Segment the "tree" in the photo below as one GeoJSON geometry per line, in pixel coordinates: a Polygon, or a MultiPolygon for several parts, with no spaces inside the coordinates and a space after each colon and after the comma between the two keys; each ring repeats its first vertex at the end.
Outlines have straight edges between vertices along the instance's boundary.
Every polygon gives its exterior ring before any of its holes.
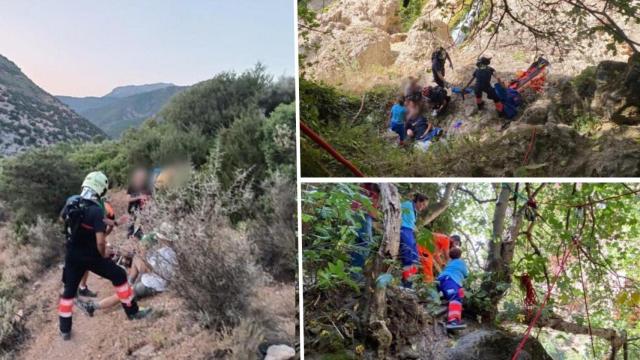
{"type": "MultiPolygon", "coordinates": [[[[634,343],[640,336],[640,272],[636,265],[640,255],[640,187],[636,184],[531,184],[525,183],[475,184],[399,184],[397,188],[400,196],[407,197],[417,191],[425,192],[433,199],[432,210],[448,205],[428,226],[434,231],[462,234],[463,257],[473,272],[465,285],[465,314],[471,322],[479,314],[488,326],[515,323],[529,324],[549,291],[549,297],[534,328],[552,329],[569,334],[592,335],[593,346],[582,348],[582,358],[614,358],[621,355],[633,358],[639,355],[634,343]],[[534,295],[533,307],[528,308],[523,301],[528,295],[522,279],[526,275],[534,295]]],[[[356,311],[367,332],[357,332],[346,343],[367,343],[365,339],[375,339],[377,355],[393,354],[399,333],[386,331],[400,309],[389,311],[388,306],[395,303],[390,297],[395,295],[387,278],[399,279],[401,269],[396,261],[399,236],[395,234],[400,215],[393,211],[392,191],[384,189],[381,202],[380,232],[364,271],[366,282],[357,286],[349,282],[349,263],[339,268],[341,275],[322,277],[322,297],[315,290],[320,274],[334,274],[336,259],[345,263],[357,227],[359,212],[352,209],[350,203],[359,196],[358,189],[339,185],[315,185],[303,190],[303,257],[305,294],[314,294],[313,300],[305,298],[305,314],[317,329],[331,312],[324,306],[315,305],[331,295],[326,291],[333,289],[341,296],[339,303],[353,304],[345,295],[345,291],[355,291],[359,304],[355,309],[337,309],[336,315],[356,311]],[[324,309],[321,315],[313,312],[318,308],[324,309]]],[[[339,323],[342,315],[331,316],[333,323],[328,323],[323,331],[331,333],[335,328],[348,329],[353,325],[339,323]]],[[[546,343],[563,341],[542,330],[546,343]]],[[[417,295],[421,303],[431,301],[419,290],[417,295]]],[[[315,344],[314,333],[308,333],[310,343],[315,344]]]]}
{"type": "MultiPolygon", "coordinates": [[[[561,0],[557,1],[535,0],[523,4],[517,0],[484,0],[482,5],[485,11],[481,12],[481,18],[477,19],[469,31],[469,38],[477,37],[481,32],[489,32],[490,36],[486,46],[496,39],[497,35],[507,28],[514,27],[524,28],[531,37],[537,51],[542,44],[549,44],[553,49],[563,52],[574,49],[579,42],[585,40],[590,44],[597,34],[604,34],[609,36],[608,49],[615,53],[617,44],[626,44],[633,52],[638,53],[640,49],[640,43],[623,29],[622,24],[630,24],[640,25],[640,1],[620,0],[595,1],[575,0],[561,0]]],[[[438,6],[443,9],[446,2],[438,0],[438,6]]]]}

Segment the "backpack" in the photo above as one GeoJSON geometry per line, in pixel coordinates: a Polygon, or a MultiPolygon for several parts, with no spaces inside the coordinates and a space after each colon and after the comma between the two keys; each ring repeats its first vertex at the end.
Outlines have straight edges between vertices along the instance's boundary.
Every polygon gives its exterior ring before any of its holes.
{"type": "Polygon", "coordinates": [[[64,207],[61,212],[61,217],[64,223],[64,234],[68,244],[73,242],[75,238],[78,229],[84,220],[86,210],[93,202],[84,199],[77,195],[74,195],[68,199],[64,207]]]}

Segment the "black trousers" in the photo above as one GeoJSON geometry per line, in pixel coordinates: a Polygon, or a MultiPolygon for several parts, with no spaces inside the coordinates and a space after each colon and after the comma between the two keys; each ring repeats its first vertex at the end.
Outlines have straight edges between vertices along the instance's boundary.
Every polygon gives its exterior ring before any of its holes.
{"type": "Polygon", "coordinates": [[[487,98],[494,101],[495,102],[500,102],[500,99],[496,93],[494,88],[490,85],[476,85],[474,89],[475,96],[477,99],[481,99],[483,93],[487,93],[487,98]]]}
{"type": "MultiPolygon", "coordinates": [[[[111,281],[114,287],[119,287],[128,286],[126,271],[110,259],[103,258],[99,256],[85,256],[70,254],[68,253],[65,259],[65,263],[63,271],[62,280],[64,284],[64,289],[61,298],[59,308],[60,331],[64,333],[70,332],[72,327],[72,319],[71,312],[73,299],[76,297],[78,287],[82,277],[86,271],[90,271],[98,275],[111,281]]],[[[125,312],[128,316],[133,315],[138,312],[138,305],[133,299],[128,305],[123,302],[122,305],[125,312]]]]}
{"type": "MultiPolygon", "coordinates": [[[[435,70],[437,69],[433,69],[433,80],[441,87],[445,87],[445,80],[439,76],[437,71],[435,70]]],[[[445,70],[444,67],[441,71],[442,75],[445,76],[445,70]]]]}

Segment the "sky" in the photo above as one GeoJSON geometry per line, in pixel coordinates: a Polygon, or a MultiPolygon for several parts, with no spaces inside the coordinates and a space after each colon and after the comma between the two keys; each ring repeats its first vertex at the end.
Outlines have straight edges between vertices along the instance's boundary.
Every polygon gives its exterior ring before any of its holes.
{"type": "Polygon", "coordinates": [[[275,76],[294,76],[295,54],[293,0],[120,0],[98,1],[74,0],[1,0],[0,5],[0,53],[14,62],[35,83],[53,95],[84,96],[103,96],[116,86],[162,82],[189,85],[212,77],[218,73],[231,70],[242,71],[251,68],[259,61],[275,76]]]}

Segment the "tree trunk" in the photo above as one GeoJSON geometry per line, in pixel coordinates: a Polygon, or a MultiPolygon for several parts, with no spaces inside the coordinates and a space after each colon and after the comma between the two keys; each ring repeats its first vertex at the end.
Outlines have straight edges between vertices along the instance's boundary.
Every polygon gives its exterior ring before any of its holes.
{"type": "Polygon", "coordinates": [[[448,183],[445,188],[445,192],[440,202],[439,202],[432,206],[428,207],[427,215],[421,223],[421,226],[425,226],[431,223],[447,209],[449,205],[449,201],[456,188],[456,184],[452,183],[448,183]]]}
{"type": "Polygon", "coordinates": [[[488,243],[489,249],[485,277],[481,285],[481,289],[487,294],[490,306],[484,309],[478,309],[480,313],[485,320],[493,320],[497,312],[497,306],[502,297],[503,297],[511,282],[511,264],[514,253],[516,240],[519,234],[523,221],[524,207],[517,210],[513,215],[511,221],[511,227],[505,236],[505,222],[509,206],[509,202],[512,192],[513,184],[503,184],[499,193],[493,220],[493,229],[492,240],[488,243]],[[496,286],[499,284],[503,286],[496,286]]]}
{"type": "MultiPolygon", "coordinates": [[[[566,321],[559,315],[551,313],[549,316],[541,317],[536,324],[537,327],[544,327],[568,333],[582,335],[589,335],[589,327],[566,321]]],[[[614,329],[592,327],[592,332],[593,336],[599,337],[608,341],[611,343],[611,351],[609,356],[609,360],[615,360],[618,352],[622,347],[624,352],[627,341],[627,336],[625,331],[618,332],[614,329]]],[[[523,319],[520,323],[527,325],[530,319],[523,319]]],[[[520,313],[526,313],[523,308],[520,313]]]]}
{"type": "Polygon", "coordinates": [[[378,359],[386,359],[393,337],[386,324],[386,286],[377,286],[376,281],[380,275],[388,271],[389,265],[385,261],[391,259],[396,259],[399,253],[401,220],[400,197],[395,185],[386,183],[380,183],[380,203],[383,215],[383,225],[384,231],[382,242],[374,259],[370,276],[368,277],[367,316],[366,323],[368,330],[368,335],[376,342],[377,346],[378,359]]]}

